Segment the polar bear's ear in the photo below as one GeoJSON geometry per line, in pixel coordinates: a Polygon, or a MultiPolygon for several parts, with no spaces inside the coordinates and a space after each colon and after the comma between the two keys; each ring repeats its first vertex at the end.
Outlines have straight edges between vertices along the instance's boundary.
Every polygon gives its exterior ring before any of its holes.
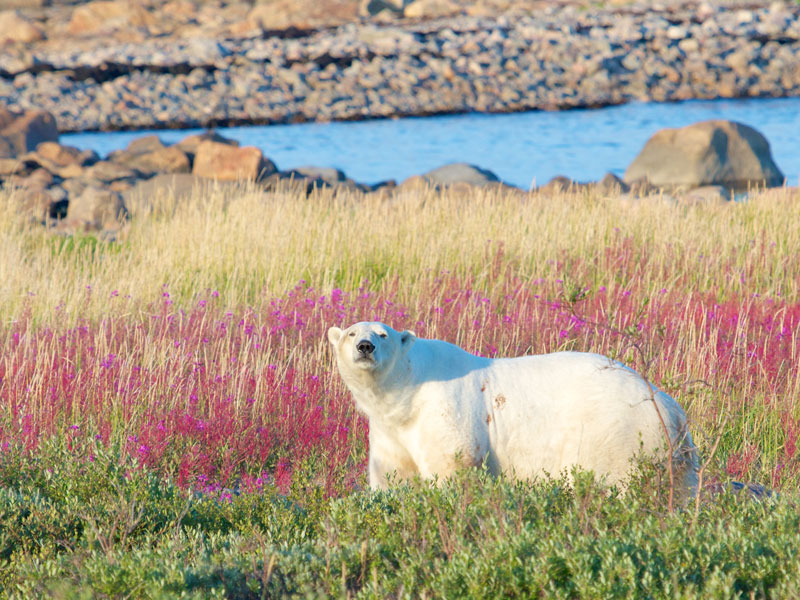
{"type": "Polygon", "coordinates": [[[328,339],[331,344],[335,346],[339,341],[343,333],[343,330],[339,328],[334,326],[329,328],[327,334],[328,339]]]}
{"type": "Polygon", "coordinates": [[[407,330],[401,333],[400,336],[401,344],[405,349],[409,349],[413,344],[416,339],[416,336],[414,332],[407,330]]]}

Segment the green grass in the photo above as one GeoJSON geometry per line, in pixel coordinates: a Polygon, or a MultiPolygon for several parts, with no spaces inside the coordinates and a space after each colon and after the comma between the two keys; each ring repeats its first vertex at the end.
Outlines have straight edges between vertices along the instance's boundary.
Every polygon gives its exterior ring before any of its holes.
{"type": "Polygon", "coordinates": [[[471,470],[438,485],[418,481],[385,492],[364,491],[329,500],[312,487],[296,486],[286,497],[275,493],[205,496],[189,493],[134,466],[112,450],[89,457],[88,446],[70,449],[49,445],[35,460],[20,451],[5,452],[0,467],[0,586],[5,597],[108,598],[261,598],[266,597],[455,598],[541,597],[556,598],[789,598],[800,593],[800,515],[791,496],[752,502],[728,493],[672,513],[666,512],[660,492],[652,485],[654,468],[646,466],[640,481],[624,495],[598,486],[591,477],[580,473],[571,489],[563,481],[515,482],[471,470]]]}

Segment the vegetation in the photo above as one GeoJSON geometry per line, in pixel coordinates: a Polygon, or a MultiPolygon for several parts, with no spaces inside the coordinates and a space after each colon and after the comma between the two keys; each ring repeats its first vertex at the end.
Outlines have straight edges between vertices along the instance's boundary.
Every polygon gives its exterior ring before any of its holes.
{"type": "Polygon", "coordinates": [[[793,597],[799,595],[797,487],[800,471],[797,449],[800,414],[800,196],[789,189],[755,194],[744,204],[685,206],[662,199],[634,201],[586,192],[552,197],[495,191],[433,191],[382,198],[322,192],[307,198],[287,189],[269,196],[244,188],[197,197],[179,206],[168,197],[132,208],[132,221],[110,242],[91,235],[60,238],[16,215],[14,195],[0,195],[0,535],[0,595],[11,597],[351,597],[793,597]],[[602,352],[625,361],[677,398],[690,416],[692,433],[703,455],[705,490],[697,502],[670,512],[665,501],[663,465],[645,465],[629,491],[608,490],[582,473],[571,488],[562,480],[516,482],[471,471],[438,486],[422,481],[377,494],[366,489],[367,428],[335,373],[323,336],[327,326],[374,318],[490,356],[572,349],[602,352]],[[708,491],[733,479],[760,482],[781,493],[761,501],[708,491]]]}

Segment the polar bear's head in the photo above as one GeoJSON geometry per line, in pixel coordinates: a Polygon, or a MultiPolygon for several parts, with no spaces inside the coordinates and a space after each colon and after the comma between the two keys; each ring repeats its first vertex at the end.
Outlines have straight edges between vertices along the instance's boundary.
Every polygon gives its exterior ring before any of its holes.
{"type": "Polygon", "coordinates": [[[401,358],[405,356],[416,339],[414,334],[409,331],[399,332],[381,322],[359,322],[343,330],[337,327],[331,327],[326,334],[334,350],[340,371],[346,382],[353,377],[362,379],[369,374],[374,380],[391,372],[401,358]]]}

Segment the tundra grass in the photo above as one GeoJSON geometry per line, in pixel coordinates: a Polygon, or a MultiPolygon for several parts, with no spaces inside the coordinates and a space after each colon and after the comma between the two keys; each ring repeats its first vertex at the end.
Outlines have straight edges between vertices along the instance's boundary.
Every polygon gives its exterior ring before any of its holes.
{"type": "Polygon", "coordinates": [[[380,198],[324,192],[307,198],[289,190],[269,195],[247,187],[196,196],[180,204],[167,197],[131,207],[132,219],[112,242],[87,235],[60,237],[28,223],[14,211],[14,195],[0,197],[0,422],[0,585],[7,596],[116,597],[258,597],[282,595],[387,597],[537,595],[561,597],[788,597],[797,595],[797,531],[798,437],[800,422],[800,195],[787,189],[757,194],[744,204],[686,206],[661,197],[638,201],[589,194],[542,196],[494,191],[424,191],[380,198]],[[589,483],[491,481],[475,472],[439,487],[418,483],[382,495],[366,491],[367,424],[353,409],[324,341],[326,327],[375,318],[425,337],[443,338],[490,357],[570,349],[601,352],[629,363],[684,405],[703,458],[705,483],[723,484],[731,479],[760,482],[781,493],[779,498],[753,503],[725,495],[669,512],[654,482],[665,476],[653,466],[625,497],[589,483]]]}

